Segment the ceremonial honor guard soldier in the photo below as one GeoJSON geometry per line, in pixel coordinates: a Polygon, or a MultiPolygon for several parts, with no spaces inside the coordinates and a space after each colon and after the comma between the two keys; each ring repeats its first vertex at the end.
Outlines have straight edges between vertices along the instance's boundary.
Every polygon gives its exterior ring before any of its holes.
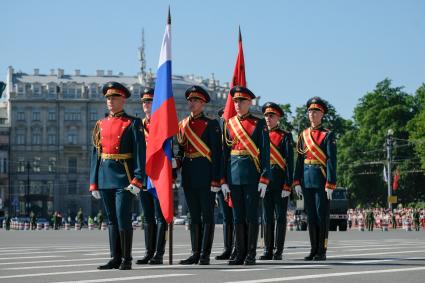
{"type": "MultiPolygon", "coordinates": [[[[140,193],[140,199],[143,212],[143,223],[145,242],[145,246],[146,252],[144,257],[136,262],[136,264],[163,264],[163,256],[165,252],[165,242],[166,244],[165,236],[167,228],[167,224],[163,216],[158,198],[149,191],[143,189],[140,193]]],[[[141,99],[143,110],[145,114],[145,117],[142,121],[142,131],[143,129],[146,143],[148,143],[152,103],[154,95],[154,89],[150,88],[146,88],[141,94],[141,99]]],[[[146,177],[144,186],[147,188],[147,182],[151,182],[146,177]]]]}
{"type": "Polygon", "coordinates": [[[233,206],[233,210],[235,230],[235,239],[236,257],[228,262],[231,265],[238,265],[242,264],[251,265],[255,264],[256,252],[259,228],[258,215],[259,199],[264,197],[269,180],[270,168],[270,143],[267,126],[264,120],[254,117],[249,111],[252,100],[256,96],[247,88],[239,86],[235,86],[230,91],[235,107],[237,114],[226,122],[226,126],[224,132],[224,138],[225,142],[224,151],[225,180],[222,189],[225,195],[230,192],[233,206]]]}
{"type": "Polygon", "coordinates": [[[106,213],[108,224],[111,259],[107,264],[98,267],[98,269],[114,269],[118,268],[122,270],[131,269],[132,259],[131,252],[132,248],[133,230],[131,220],[131,203],[133,199],[133,194],[137,194],[142,189],[145,176],[145,143],[143,131],[139,131],[141,127],[140,119],[127,115],[123,110],[126,99],[131,95],[128,89],[120,83],[110,82],[103,87],[103,94],[106,98],[109,115],[96,123],[93,133],[93,142],[94,146],[91,158],[90,183],[90,190],[94,198],[98,199],[102,198],[106,213]]]}
{"type": "Polygon", "coordinates": [[[326,252],[327,248],[329,225],[329,204],[333,191],[336,187],[336,143],[334,133],[322,126],[322,119],[328,110],[327,104],[320,97],[312,97],[307,103],[308,116],[311,126],[303,131],[299,136],[297,143],[297,152],[298,152],[294,176],[294,187],[298,196],[304,196],[304,205],[307,212],[308,227],[311,246],[310,254],[304,258],[306,261],[317,260],[326,260],[326,252]]]}
{"type": "Polygon", "coordinates": [[[190,230],[192,250],[192,255],[187,259],[180,261],[180,264],[195,264],[208,265],[210,262],[210,255],[213,241],[214,231],[214,209],[216,192],[220,191],[222,173],[221,169],[222,153],[221,131],[218,121],[206,117],[203,112],[204,105],[210,101],[210,97],[206,90],[199,86],[192,86],[185,92],[185,96],[189,104],[190,115],[184,119],[179,124],[179,131],[177,138],[179,145],[179,150],[177,158],[181,160],[182,168],[182,183],[186,200],[189,210],[191,218],[190,230]]]}
{"type": "MultiPolygon", "coordinates": [[[[216,260],[229,260],[231,257],[234,244],[234,233],[233,216],[232,209],[230,205],[230,193],[225,194],[220,190],[217,194],[218,203],[223,217],[223,231],[224,251],[220,254],[215,257],[216,260]]],[[[218,116],[220,117],[220,126],[223,131],[223,125],[224,121],[222,117],[224,110],[222,107],[218,112],[218,116]]],[[[235,256],[234,252],[232,256],[235,256]]],[[[222,169],[224,168],[222,165],[222,169]]]]}
{"type": "Polygon", "coordinates": [[[269,102],[263,105],[262,109],[269,132],[270,144],[270,179],[265,196],[263,200],[263,217],[265,225],[264,236],[264,254],[259,258],[262,260],[281,260],[283,251],[286,233],[287,215],[288,200],[291,192],[293,173],[293,143],[292,134],[279,128],[279,119],[283,116],[283,112],[279,105],[273,102],[269,102]],[[274,247],[277,248],[273,255],[274,247]],[[276,220],[276,228],[275,225],[275,218],[276,220]]]}

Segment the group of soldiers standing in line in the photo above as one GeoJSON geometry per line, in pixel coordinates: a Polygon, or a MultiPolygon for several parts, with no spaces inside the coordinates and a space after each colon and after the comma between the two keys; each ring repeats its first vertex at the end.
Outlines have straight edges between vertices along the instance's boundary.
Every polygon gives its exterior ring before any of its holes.
{"type": "MultiPolygon", "coordinates": [[[[291,133],[279,128],[279,121],[284,113],[276,103],[268,102],[262,108],[264,119],[256,117],[249,112],[254,94],[247,87],[235,86],[230,91],[237,115],[227,120],[212,119],[204,115],[203,109],[210,100],[208,92],[200,86],[191,86],[185,93],[191,115],[180,121],[177,137],[179,151],[172,158],[172,169],[181,169],[183,190],[191,217],[190,234],[192,253],[187,259],[181,260],[180,264],[209,265],[215,229],[214,210],[216,194],[224,217],[223,229],[224,251],[215,259],[228,261],[230,265],[252,265],[256,263],[256,253],[259,229],[258,213],[261,200],[263,204],[262,214],[265,224],[265,248],[260,260],[281,260],[285,241],[287,205],[293,187],[298,197],[304,197],[307,212],[311,251],[305,260],[325,260],[329,225],[329,201],[336,186],[336,144],[334,134],[320,124],[327,111],[327,104],[318,97],[311,98],[306,105],[311,126],[300,134],[296,145],[297,157],[294,168],[293,139],[291,133]]],[[[104,85],[103,91],[110,114],[97,122],[93,132],[93,150],[91,159],[90,190],[94,198],[103,200],[108,224],[111,260],[98,269],[131,269],[132,259],[131,252],[133,233],[131,222],[131,200],[134,195],[139,195],[143,211],[146,254],[136,264],[162,264],[165,247],[167,225],[161,212],[159,201],[147,188],[148,179],[145,173],[146,144],[149,140],[150,120],[154,89],[145,89],[141,94],[142,107],[146,117],[142,120],[124,113],[124,104],[130,93],[127,88],[115,81],[104,85]]]]}

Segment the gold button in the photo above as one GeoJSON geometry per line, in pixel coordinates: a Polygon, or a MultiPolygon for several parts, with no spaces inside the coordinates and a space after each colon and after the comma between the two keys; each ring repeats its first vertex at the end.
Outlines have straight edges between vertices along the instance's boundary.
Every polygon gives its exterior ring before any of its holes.
{"type": "Polygon", "coordinates": [[[119,149],[119,147],[116,147],[116,149],[119,149]]]}
{"type": "Polygon", "coordinates": [[[120,138],[120,136],[117,137],[120,138]]]}

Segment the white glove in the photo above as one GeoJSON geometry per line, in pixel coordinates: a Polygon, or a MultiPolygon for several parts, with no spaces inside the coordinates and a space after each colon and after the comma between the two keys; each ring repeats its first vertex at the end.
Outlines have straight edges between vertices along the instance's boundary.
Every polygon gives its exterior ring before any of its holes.
{"type": "Polygon", "coordinates": [[[281,197],[283,198],[287,197],[292,193],[290,191],[282,190],[281,197]]]}
{"type": "Polygon", "coordinates": [[[230,193],[230,190],[228,185],[226,184],[222,184],[221,187],[222,192],[225,198],[226,198],[227,194],[230,193]]]}
{"type": "Polygon", "coordinates": [[[260,198],[264,198],[264,197],[266,193],[267,185],[263,183],[259,183],[258,186],[258,192],[260,192],[260,198]]]}
{"type": "Polygon", "coordinates": [[[99,191],[97,190],[93,190],[91,193],[93,197],[97,200],[101,199],[101,196],[99,191]]]}
{"type": "Polygon", "coordinates": [[[171,162],[172,160],[172,169],[176,169],[177,167],[177,162],[175,158],[172,158],[171,162]]]}
{"type": "Polygon", "coordinates": [[[221,187],[213,186],[211,186],[211,192],[216,193],[220,191],[221,189],[221,187]]]}
{"type": "Polygon", "coordinates": [[[325,188],[325,192],[326,190],[328,200],[332,200],[332,198],[333,190],[328,188],[325,188]]]}
{"type": "Polygon", "coordinates": [[[294,188],[296,193],[299,198],[302,198],[303,196],[302,189],[300,185],[296,185],[294,188]]]}
{"type": "Polygon", "coordinates": [[[140,190],[138,187],[132,184],[128,185],[130,186],[124,188],[124,190],[126,190],[135,195],[136,197],[139,194],[140,190]]]}

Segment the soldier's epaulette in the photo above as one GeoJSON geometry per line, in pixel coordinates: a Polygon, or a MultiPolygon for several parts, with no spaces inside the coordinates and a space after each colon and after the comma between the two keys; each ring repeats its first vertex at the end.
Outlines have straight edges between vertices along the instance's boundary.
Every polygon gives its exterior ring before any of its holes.
{"type": "Polygon", "coordinates": [[[287,135],[288,133],[288,132],[280,128],[278,128],[277,131],[282,135],[287,135]]]}
{"type": "Polygon", "coordinates": [[[126,114],[126,117],[132,120],[140,120],[140,121],[142,120],[138,117],[137,117],[130,115],[126,114]]]}

